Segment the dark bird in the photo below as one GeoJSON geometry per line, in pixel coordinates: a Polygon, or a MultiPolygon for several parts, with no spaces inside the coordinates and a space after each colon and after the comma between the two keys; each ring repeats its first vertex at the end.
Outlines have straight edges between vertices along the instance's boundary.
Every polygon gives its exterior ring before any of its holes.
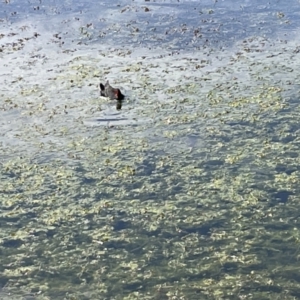
{"type": "Polygon", "coordinates": [[[117,100],[123,100],[125,96],[121,93],[120,89],[113,88],[109,83],[109,81],[107,81],[104,86],[101,82],[100,85],[100,92],[101,96],[107,97],[111,99],[112,100],[116,99],[117,100]]]}
{"type": "Polygon", "coordinates": [[[101,82],[99,86],[100,88],[100,95],[104,97],[107,97],[112,100],[117,100],[117,102],[116,109],[119,110],[122,108],[122,100],[126,97],[121,93],[120,89],[113,88],[109,83],[109,81],[107,81],[104,86],[101,82]]]}

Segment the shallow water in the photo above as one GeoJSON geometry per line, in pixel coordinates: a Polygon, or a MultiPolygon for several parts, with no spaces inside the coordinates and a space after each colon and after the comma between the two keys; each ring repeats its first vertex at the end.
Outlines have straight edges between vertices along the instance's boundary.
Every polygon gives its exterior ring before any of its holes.
{"type": "Polygon", "coordinates": [[[14,1],[0,4],[1,31],[0,40],[2,66],[0,70],[1,173],[0,232],[0,273],[1,299],[263,299],[278,298],[292,299],[300,297],[298,282],[299,235],[298,208],[299,180],[299,72],[297,67],[299,47],[298,1],[270,3],[266,1],[125,1],[68,1],[61,4],[56,1],[14,1]],[[98,84],[108,79],[127,96],[120,111],[116,111],[114,102],[99,96],[98,84]]]}

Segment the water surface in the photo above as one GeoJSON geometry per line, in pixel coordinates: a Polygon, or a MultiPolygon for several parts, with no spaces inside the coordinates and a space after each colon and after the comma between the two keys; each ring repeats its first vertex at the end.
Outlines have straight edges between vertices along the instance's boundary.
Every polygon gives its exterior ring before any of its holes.
{"type": "Polygon", "coordinates": [[[297,66],[299,54],[299,1],[282,2],[248,1],[124,1],[13,1],[0,3],[1,32],[0,107],[1,125],[0,144],[0,186],[2,197],[0,204],[0,284],[3,299],[262,299],[280,298],[291,299],[300,297],[298,282],[299,223],[298,219],[299,167],[299,72],[297,66]],[[114,102],[99,96],[98,84],[108,80],[127,96],[120,111],[116,111],[114,102]]]}

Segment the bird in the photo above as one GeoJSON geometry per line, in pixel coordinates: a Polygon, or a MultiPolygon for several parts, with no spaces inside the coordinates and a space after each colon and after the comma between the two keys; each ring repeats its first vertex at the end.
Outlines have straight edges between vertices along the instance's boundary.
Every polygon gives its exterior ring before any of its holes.
{"type": "Polygon", "coordinates": [[[122,100],[124,100],[125,96],[121,93],[120,89],[114,88],[109,84],[109,80],[108,82],[107,80],[104,86],[101,82],[99,85],[100,91],[100,95],[104,97],[108,97],[111,100],[117,100],[117,102],[116,109],[119,110],[122,108],[122,100]]]}

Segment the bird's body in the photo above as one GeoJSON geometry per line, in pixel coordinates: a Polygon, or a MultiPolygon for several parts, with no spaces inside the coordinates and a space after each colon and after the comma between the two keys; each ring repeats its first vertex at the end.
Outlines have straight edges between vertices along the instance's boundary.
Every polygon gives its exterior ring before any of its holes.
{"type": "Polygon", "coordinates": [[[107,97],[112,100],[122,100],[124,99],[124,95],[121,93],[120,89],[113,88],[109,83],[109,81],[107,81],[104,86],[101,82],[100,85],[100,95],[106,97],[107,97]]]}

